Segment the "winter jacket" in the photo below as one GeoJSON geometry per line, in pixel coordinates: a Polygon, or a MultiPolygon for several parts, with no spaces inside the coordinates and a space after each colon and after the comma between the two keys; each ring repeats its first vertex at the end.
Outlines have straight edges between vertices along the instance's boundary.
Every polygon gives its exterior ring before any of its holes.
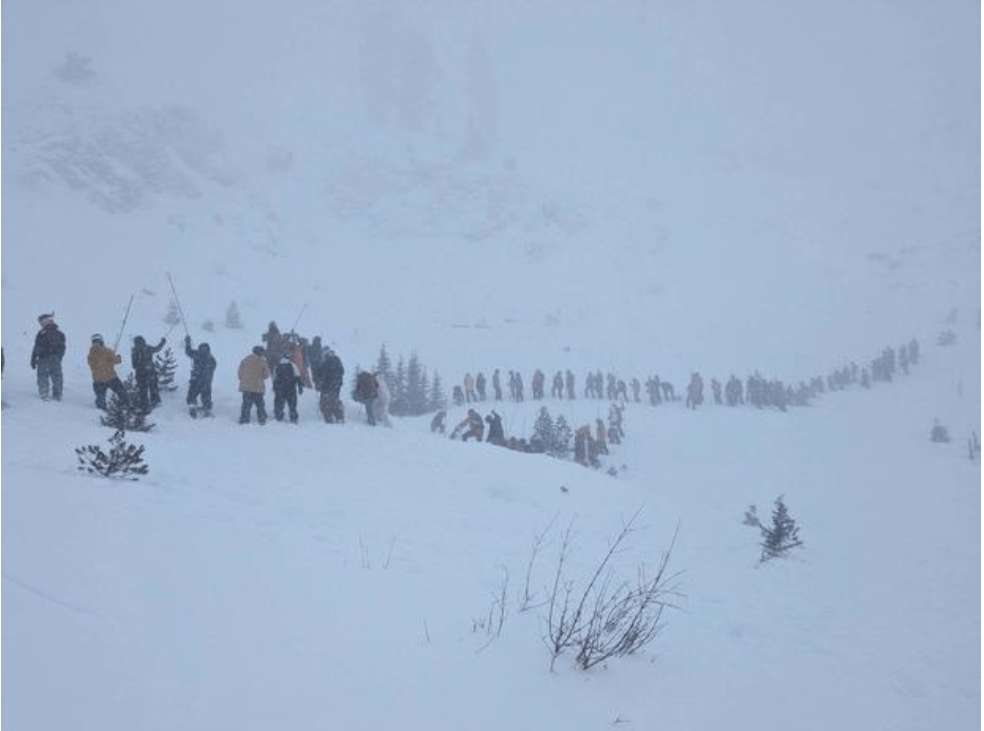
{"type": "Polygon", "coordinates": [[[115,365],[122,362],[122,357],[113,350],[100,343],[94,343],[90,349],[87,360],[92,373],[92,378],[94,382],[103,382],[110,381],[116,378],[115,365]]]}
{"type": "Polygon", "coordinates": [[[50,356],[55,355],[60,358],[63,357],[66,349],[66,341],[64,333],[60,331],[55,323],[50,323],[44,327],[37,333],[31,357],[31,367],[34,368],[40,359],[50,356]]]}
{"type": "Polygon", "coordinates": [[[302,347],[298,347],[290,351],[290,360],[297,368],[304,386],[311,389],[312,385],[306,361],[305,349],[302,347]]]}
{"type": "Polygon", "coordinates": [[[496,445],[501,445],[505,443],[504,431],[501,416],[494,411],[484,419],[489,425],[487,441],[496,445]]]}
{"type": "Polygon", "coordinates": [[[466,435],[475,435],[480,442],[484,433],[484,424],[482,416],[470,408],[464,419],[456,425],[453,434],[455,436],[462,433],[462,430],[468,429],[463,433],[466,435]]]}
{"type": "Polygon", "coordinates": [[[292,361],[285,362],[281,361],[277,366],[274,372],[273,381],[273,388],[275,393],[287,395],[296,389],[299,394],[303,393],[303,385],[299,369],[292,361]]]}
{"type": "Polygon", "coordinates": [[[339,357],[336,354],[332,353],[325,357],[317,374],[318,385],[320,390],[336,393],[340,391],[343,381],[344,373],[344,367],[339,357]]]}
{"type": "Polygon", "coordinates": [[[374,399],[379,396],[379,388],[378,383],[374,375],[369,372],[360,372],[357,377],[355,388],[353,392],[353,399],[359,403],[374,399]]]}
{"type": "Polygon", "coordinates": [[[185,354],[192,359],[192,369],[190,377],[190,382],[200,384],[206,384],[211,383],[217,363],[215,359],[211,354],[209,345],[206,343],[201,343],[197,349],[191,349],[190,340],[186,338],[185,345],[185,354]]]}
{"type": "Polygon", "coordinates": [[[262,334],[262,341],[266,343],[266,360],[271,371],[279,361],[280,357],[288,348],[289,342],[272,323],[266,334],[262,334]]]}
{"type": "Polygon", "coordinates": [[[239,391],[247,393],[264,393],[265,389],[264,381],[271,377],[269,367],[264,356],[251,353],[242,360],[238,368],[239,391]]]}
{"type": "Polygon", "coordinates": [[[134,346],[131,351],[131,364],[137,376],[149,375],[153,373],[155,368],[153,356],[163,348],[166,343],[166,339],[162,337],[157,346],[151,346],[147,344],[143,338],[138,336],[134,341],[134,346]]]}

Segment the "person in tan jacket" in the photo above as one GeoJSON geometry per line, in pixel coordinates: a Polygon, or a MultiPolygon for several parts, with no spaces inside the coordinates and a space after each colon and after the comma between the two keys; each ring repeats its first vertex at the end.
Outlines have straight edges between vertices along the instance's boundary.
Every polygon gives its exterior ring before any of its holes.
{"type": "Polygon", "coordinates": [[[110,388],[125,406],[129,405],[126,391],[115,370],[115,365],[122,362],[122,357],[113,350],[105,346],[102,335],[94,334],[91,339],[91,347],[87,359],[92,374],[96,408],[107,410],[106,393],[110,388]]]}
{"type": "Polygon", "coordinates": [[[271,374],[262,346],[255,346],[251,353],[242,360],[238,368],[239,389],[242,394],[242,405],[239,423],[246,424],[250,422],[252,406],[256,406],[257,418],[260,425],[265,424],[267,417],[264,400],[265,382],[271,374]]]}

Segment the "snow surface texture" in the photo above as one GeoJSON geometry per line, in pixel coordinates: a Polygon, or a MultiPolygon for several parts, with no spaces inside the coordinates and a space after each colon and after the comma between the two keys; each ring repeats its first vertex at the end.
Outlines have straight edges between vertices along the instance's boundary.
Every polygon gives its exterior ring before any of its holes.
{"type": "MultiPolygon", "coordinates": [[[[420,2],[227,3],[29,2],[3,3],[3,350],[12,367],[4,375],[3,659],[7,668],[2,719],[16,728],[183,729],[354,728],[757,728],[773,714],[794,728],[977,728],[980,708],[980,471],[964,442],[980,426],[979,5],[971,2],[532,3],[420,2]],[[372,366],[384,341],[394,358],[415,351],[448,391],[466,372],[519,371],[573,369],[580,394],[588,368],[643,379],[656,372],[682,390],[692,370],[722,380],[754,371],[795,383],[917,338],[923,361],[896,382],[830,394],[784,413],[703,405],[627,406],[625,442],[604,461],[617,477],[562,461],[435,437],[425,416],[370,430],[348,396],[356,365],[372,366]],[[553,525],[532,576],[539,597],[552,579],[561,530],[575,520],[574,577],[581,580],[639,506],[644,514],[617,566],[631,578],[639,564],[655,565],[680,524],[670,568],[682,571],[679,607],[648,651],[583,673],[562,657],[551,674],[541,610],[517,610],[533,538],[553,525]],[[74,448],[109,440],[94,411],[85,354],[93,331],[114,339],[129,295],[136,297],[120,350],[138,333],[155,343],[172,297],[164,272],[173,274],[192,337],[216,353],[215,419],[191,421],[182,402],[189,362],[179,351],[181,387],[153,414],[154,432],[127,436],[145,447],[150,474],[131,484],[77,472],[74,448]],[[322,335],[346,362],[347,425],[323,425],[310,391],[301,396],[301,424],[239,427],[235,367],[274,318],[287,331],[304,307],[298,332],[322,335]],[[68,339],[65,401],[40,403],[27,365],[38,313],[53,310],[68,339]],[[741,523],[749,503],[765,518],[782,493],[805,544],[788,558],[759,565],[759,532],[741,523]],[[483,626],[507,575],[508,601],[502,631],[491,643],[483,626]],[[949,445],[928,441],[934,418],[950,429],[949,445]],[[223,327],[230,302],[237,302],[244,329],[223,327]],[[934,345],[943,328],[957,333],[954,346],[934,345]]],[[[605,400],[546,403],[573,426],[608,416],[605,400]]],[[[507,436],[529,436],[539,403],[501,404],[507,436]]],[[[184,326],[168,336],[177,353],[184,326]]]]}

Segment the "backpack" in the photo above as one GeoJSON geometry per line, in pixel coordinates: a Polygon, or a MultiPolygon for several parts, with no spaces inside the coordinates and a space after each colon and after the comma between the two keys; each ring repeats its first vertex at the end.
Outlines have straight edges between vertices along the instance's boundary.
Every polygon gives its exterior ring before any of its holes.
{"type": "Polygon", "coordinates": [[[355,390],[353,396],[356,401],[364,401],[378,397],[379,388],[375,377],[371,372],[360,372],[357,377],[355,390]]]}

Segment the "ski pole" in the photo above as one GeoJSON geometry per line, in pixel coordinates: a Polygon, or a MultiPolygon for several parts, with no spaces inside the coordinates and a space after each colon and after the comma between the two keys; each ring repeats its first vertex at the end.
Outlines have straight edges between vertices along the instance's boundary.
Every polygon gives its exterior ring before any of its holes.
{"type": "Polygon", "coordinates": [[[295,321],[291,329],[290,333],[295,335],[296,329],[308,305],[305,303],[302,308],[295,321]]]}
{"type": "Polygon", "coordinates": [[[181,316],[181,320],[185,330],[186,336],[190,338],[185,317],[171,277],[169,273],[165,273],[173,293],[175,302],[181,316]]]}
{"type": "Polygon", "coordinates": [[[131,295],[129,299],[128,303],[119,333],[114,344],[114,353],[118,348],[118,346],[123,334],[131,307],[134,299],[134,295],[131,295]]]}

